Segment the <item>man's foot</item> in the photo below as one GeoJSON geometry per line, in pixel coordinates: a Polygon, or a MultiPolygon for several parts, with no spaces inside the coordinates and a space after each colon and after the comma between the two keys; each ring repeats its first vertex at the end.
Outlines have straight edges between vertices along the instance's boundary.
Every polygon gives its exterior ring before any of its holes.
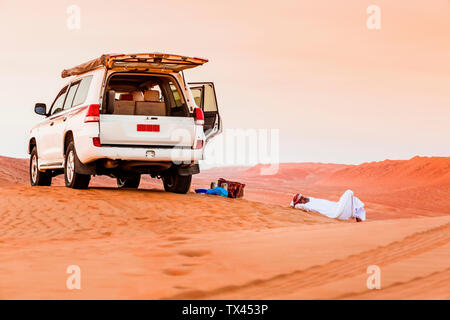
{"type": "Polygon", "coordinates": [[[356,222],[362,222],[362,220],[360,218],[356,217],[356,222]]]}
{"type": "Polygon", "coordinates": [[[293,198],[293,206],[295,207],[296,204],[298,204],[302,196],[301,194],[296,194],[293,198]]]}

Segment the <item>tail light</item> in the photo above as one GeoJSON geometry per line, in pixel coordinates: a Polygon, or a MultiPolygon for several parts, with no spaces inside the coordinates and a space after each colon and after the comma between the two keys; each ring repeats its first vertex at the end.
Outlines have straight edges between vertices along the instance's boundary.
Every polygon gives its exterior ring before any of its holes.
{"type": "Polygon", "coordinates": [[[196,125],[203,125],[204,123],[204,114],[201,108],[195,108],[195,115],[196,125]]]}
{"type": "Polygon", "coordinates": [[[196,144],[195,149],[199,149],[203,148],[204,142],[203,140],[197,140],[196,144]]]}
{"type": "Polygon", "coordinates": [[[98,137],[93,137],[93,145],[96,147],[101,147],[101,145],[100,138],[98,137]]]}
{"type": "Polygon", "coordinates": [[[89,105],[87,111],[84,122],[86,123],[89,122],[99,122],[99,120],[100,110],[99,112],[100,106],[97,104],[91,104],[93,105],[89,105]]]}

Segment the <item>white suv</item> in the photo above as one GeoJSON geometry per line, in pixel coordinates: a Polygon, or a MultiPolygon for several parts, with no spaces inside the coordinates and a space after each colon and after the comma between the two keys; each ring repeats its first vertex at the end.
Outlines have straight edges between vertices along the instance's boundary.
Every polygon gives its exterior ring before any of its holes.
{"type": "Polygon", "coordinates": [[[31,130],[28,148],[30,156],[30,185],[49,186],[53,176],[64,173],[66,186],[73,188],[87,188],[92,175],[108,175],[117,179],[118,187],[137,188],[142,174],[149,174],[155,178],[162,178],[165,190],[170,192],[185,193],[189,190],[193,174],[199,173],[198,161],[203,159],[203,150],[208,140],[222,131],[222,127],[213,82],[186,84],[183,70],[203,65],[208,60],[175,55],[154,53],[150,54],[106,55],[62,72],[62,78],[72,77],[68,84],[62,88],[48,110],[45,104],[37,103],[34,111],[46,118],[31,130]]]}

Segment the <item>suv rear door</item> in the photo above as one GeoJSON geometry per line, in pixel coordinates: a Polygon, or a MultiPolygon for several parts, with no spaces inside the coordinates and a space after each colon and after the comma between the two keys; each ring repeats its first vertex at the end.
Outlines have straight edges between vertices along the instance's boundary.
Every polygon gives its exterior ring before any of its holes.
{"type": "Polygon", "coordinates": [[[128,115],[100,114],[100,140],[102,144],[107,145],[149,146],[156,147],[171,146],[188,147],[192,147],[194,140],[194,130],[195,126],[193,117],[174,117],[158,116],[128,115]]]}
{"type": "Polygon", "coordinates": [[[204,130],[207,141],[222,132],[222,125],[217,103],[217,101],[214,84],[213,82],[193,82],[188,84],[192,93],[195,102],[203,111],[205,119],[204,120],[204,130]]]}
{"type": "Polygon", "coordinates": [[[108,56],[108,61],[106,64],[109,69],[114,69],[118,70],[123,69],[128,70],[160,70],[166,72],[168,71],[177,72],[203,65],[205,63],[209,61],[206,59],[159,53],[150,53],[148,54],[132,54],[108,56]]]}
{"type": "MultiPolygon", "coordinates": [[[[112,90],[106,92],[105,108],[107,112],[100,114],[100,140],[103,145],[118,145],[164,147],[192,147],[194,143],[195,131],[195,121],[193,117],[189,116],[189,112],[184,101],[179,100],[181,96],[181,90],[174,77],[167,75],[118,73],[110,77],[108,85],[114,87],[111,83],[113,78],[119,80],[123,77],[124,81],[129,81],[130,77],[135,80],[141,78],[138,82],[142,81],[147,82],[154,78],[167,79],[161,82],[156,82],[148,93],[156,93],[158,97],[141,100],[142,99],[121,100],[122,94],[113,92],[118,99],[112,96],[108,97],[112,90]],[[138,107],[146,104],[150,104],[156,108],[163,107],[165,112],[138,112],[138,107]],[[114,106],[112,112],[108,109],[109,99],[114,100],[114,106]],[[126,105],[122,112],[117,109],[119,103],[123,103],[126,105]],[[141,80],[147,78],[150,80],[141,80]]],[[[133,94],[124,94],[129,96],[133,94]]]]}

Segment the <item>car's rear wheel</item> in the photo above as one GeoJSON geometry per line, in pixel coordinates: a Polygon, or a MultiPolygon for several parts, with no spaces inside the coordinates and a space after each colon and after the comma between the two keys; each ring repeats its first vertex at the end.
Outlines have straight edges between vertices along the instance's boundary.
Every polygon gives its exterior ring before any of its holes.
{"type": "Polygon", "coordinates": [[[86,189],[89,184],[91,176],[77,173],[77,168],[76,168],[78,160],[73,142],[70,142],[67,148],[65,156],[64,172],[65,182],[66,187],[77,189],[86,189]]]}
{"type": "Polygon", "coordinates": [[[39,170],[38,165],[38,156],[36,147],[34,147],[31,153],[30,158],[30,164],[29,168],[30,174],[30,182],[32,186],[51,186],[52,176],[50,171],[43,172],[39,170]]]}
{"type": "Polygon", "coordinates": [[[141,176],[140,174],[136,174],[136,175],[129,176],[117,177],[117,184],[118,188],[130,188],[137,189],[139,186],[141,178],[141,176]]]}
{"type": "Polygon", "coordinates": [[[171,170],[170,172],[162,177],[165,191],[170,192],[182,194],[186,194],[189,190],[191,185],[192,177],[192,175],[188,175],[184,176],[180,175],[177,170],[171,170]]]}

